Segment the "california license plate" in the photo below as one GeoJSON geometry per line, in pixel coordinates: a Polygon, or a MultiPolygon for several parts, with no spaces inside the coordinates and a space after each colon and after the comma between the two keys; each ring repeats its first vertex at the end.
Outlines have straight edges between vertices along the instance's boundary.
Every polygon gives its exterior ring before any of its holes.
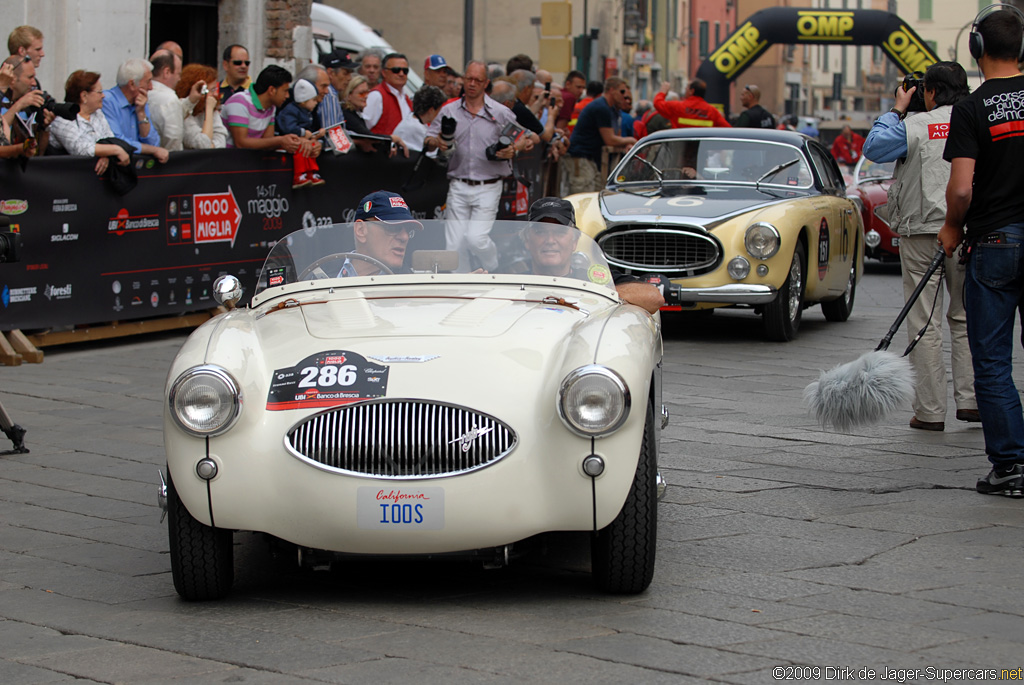
{"type": "Polygon", "coordinates": [[[386,486],[384,487],[360,487],[357,492],[357,524],[359,529],[380,530],[440,530],[444,528],[444,489],[440,487],[424,487],[386,486]]]}

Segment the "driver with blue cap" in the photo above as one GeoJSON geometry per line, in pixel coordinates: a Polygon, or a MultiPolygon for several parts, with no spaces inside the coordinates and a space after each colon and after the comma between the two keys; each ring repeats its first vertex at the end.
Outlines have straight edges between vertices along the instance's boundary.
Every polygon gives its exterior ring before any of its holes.
{"type": "Polygon", "coordinates": [[[381,190],[365,196],[360,202],[355,213],[353,229],[355,243],[354,252],[367,258],[347,258],[339,275],[343,277],[374,275],[382,272],[381,264],[394,273],[407,272],[403,267],[409,242],[423,226],[413,216],[404,198],[395,193],[381,190]]]}

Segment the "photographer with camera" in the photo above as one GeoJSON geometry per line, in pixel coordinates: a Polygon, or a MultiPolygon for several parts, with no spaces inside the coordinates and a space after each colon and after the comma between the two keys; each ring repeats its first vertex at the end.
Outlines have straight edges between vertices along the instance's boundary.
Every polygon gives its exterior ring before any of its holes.
{"type": "Polygon", "coordinates": [[[496,219],[504,178],[512,173],[511,161],[518,151],[533,146],[525,136],[517,143],[509,136],[503,134],[507,127],[515,124],[515,117],[511,110],[485,95],[489,82],[486,63],[471,60],[464,71],[464,96],[446,104],[428,128],[424,151],[439,149],[443,155],[451,145],[440,137],[442,123],[446,118],[455,119],[454,142],[455,146],[448,163],[449,186],[446,205],[447,231],[447,249],[460,252],[460,264],[469,264],[471,253],[485,270],[492,271],[497,267],[497,250],[487,231],[487,222],[496,219]],[[465,225],[458,220],[469,221],[465,225]]]}
{"type": "MultiPolygon", "coordinates": [[[[863,146],[863,154],[873,162],[896,162],[895,181],[888,189],[888,224],[900,237],[900,255],[905,299],[909,299],[935,256],[937,235],[946,215],[945,191],[950,175],[950,164],[942,158],[953,106],[969,94],[966,71],[956,62],[936,62],[929,67],[922,79],[909,75],[895,91],[895,106],[874,123],[863,146]]],[[[940,315],[934,320],[909,356],[916,377],[911,428],[933,431],[944,431],[946,408],[946,367],[942,357],[942,319],[940,315]]],[[[954,396],[957,420],[979,422],[963,298],[965,268],[955,257],[945,259],[945,283],[949,301],[946,318],[950,331],[954,396]]],[[[928,323],[934,305],[941,311],[943,296],[937,279],[932,279],[912,306],[907,319],[910,340],[928,323]]]]}
{"type": "Polygon", "coordinates": [[[0,107],[0,116],[3,120],[4,132],[10,144],[22,144],[25,157],[44,154],[49,140],[48,126],[55,118],[55,103],[49,95],[36,87],[35,68],[30,58],[16,55],[8,58],[3,64],[11,67],[10,76],[10,85],[4,94],[3,103],[0,107]]]}

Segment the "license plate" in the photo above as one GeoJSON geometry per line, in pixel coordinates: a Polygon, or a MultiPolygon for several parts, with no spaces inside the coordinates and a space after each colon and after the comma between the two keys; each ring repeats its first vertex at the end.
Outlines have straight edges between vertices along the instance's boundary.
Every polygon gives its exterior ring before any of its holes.
{"type": "Polygon", "coordinates": [[[900,243],[900,237],[894,237],[891,239],[891,243],[893,247],[899,247],[900,243]]]}
{"type": "Polygon", "coordinates": [[[440,487],[412,487],[386,486],[384,487],[360,487],[357,492],[357,524],[359,529],[370,530],[440,530],[444,528],[444,489],[440,487]]]}

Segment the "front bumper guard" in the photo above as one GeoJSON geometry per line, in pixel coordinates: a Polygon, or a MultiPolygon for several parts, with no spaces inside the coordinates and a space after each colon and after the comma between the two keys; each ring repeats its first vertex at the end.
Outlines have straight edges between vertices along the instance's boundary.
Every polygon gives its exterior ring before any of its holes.
{"type": "Polygon", "coordinates": [[[774,286],[749,284],[729,284],[720,286],[704,287],[683,287],[672,284],[664,295],[668,305],[679,304],[710,303],[754,305],[768,304],[774,301],[778,295],[778,291],[774,286]]]}

